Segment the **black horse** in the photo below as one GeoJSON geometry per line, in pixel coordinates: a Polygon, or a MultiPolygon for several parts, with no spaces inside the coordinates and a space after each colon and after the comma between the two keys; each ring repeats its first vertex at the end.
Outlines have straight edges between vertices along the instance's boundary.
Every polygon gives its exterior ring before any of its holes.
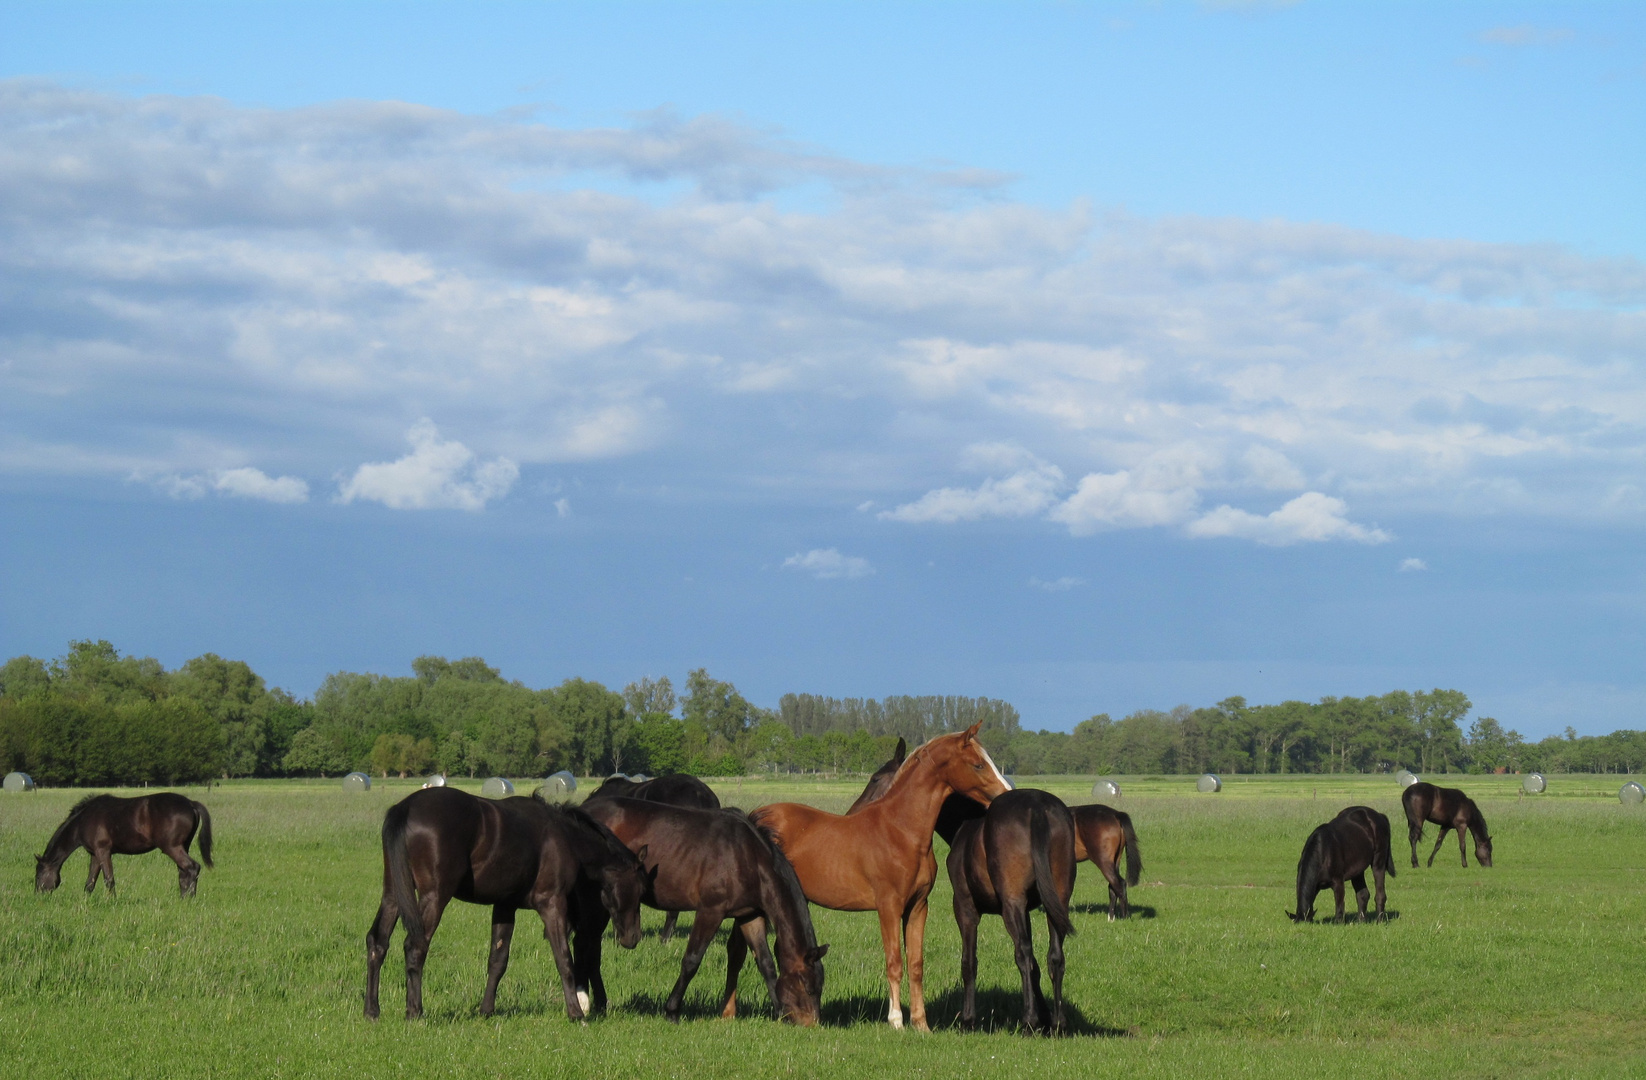
{"type": "Polygon", "coordinates": [[[36,890],[48,893],[59,886],[61,866],[76,849],[86,847],[90,857],[90,869],[85,889],[93,892],[100,872],[111,895],[115,889],[112,854],[133,855],[160,849],[178,866],[180,894],[194,896],[201,867],[189,854],[189,848],[198,830],[200,854],[207,868],[213,867],[211,818],[205,806],[178,793],[166,792],[124,799],[110,794],[88,796],[77,802],[49,840],[44,854],[36,857],[36,890]]]}
{"type": "Polygon", "coordinates": [[[1360,919],[1366,921],[1369,895],[1365,879],[1366,869],[1373,871],[1376,888],[1376,916],[1379,922],[1385,919],[1385,874],[1392,877],[1396,873],[1391,852],[1391,827],[1387,816],[1369,807],[1353,806],[1343,810],[1336,818],[1316,828],[1305,843],[1297,872],[1297,911],[1286,913],[1295,922],[1314,921],[1314,903],[1319,892],[1329,886],[1335,898],[1335,923],[1345,919],[1344,883],[1349,880],[1354,886],[1360,919]]]}
{"type": "Polygon", "coordinates": [[[451,898],[494,907],[486,989],[479,1009],[484,1016],[493,1013],[497,986],[507,967],[516,911],[525,907],[539,913],[560,975],[568,1016],[580,1020],[589,1012],[589,992],[577,983],[568,936],[576,927],[576,952],[598,954],[597,942],[610,914],[622,947],[634,948],[640,937],[639,904],[647,883],[640,858],[581,809],[550,805],[537,798],[482,799],[451,787],[418,790],[387,810],[382,831],[384,883],[380,906],[367,935],[366,1018],[379,1016],[379,974],[397,918],[406,928],[407,1019],[422,1016],[422,972],[430,941],[451,898]]]}
{"type": "Polygon", "coordinates": [[[679,977],[665,1003],[665,1016],[678,1023],[686,990],[714,936],[727,917],[735,921],[727,945],[727,981],[721,1016],[735,1017],[737,980],[748,951],[752,949],[779,1017],[804,1027],[818,1023],[824,978],[822,959],[829,947],[817,945],[805,894],[793,869],[772,836],[737,809],[705,810],[613,797],[585,803],[586,810],[636,851],[645,852],[650,882],[644,903],[664,911],[696,911],[679,977]],[[775,963],[765,936],[768,922],[776,935],[777,953],[775,963]]]}
{"type": "Polygon", "coordinates": [[[982,818],[959,825],[946,864],[954,892],[953,904],[962,939],[961,967],[964,991],[961,1025],[970,1028],[976,1024],[977,933],[981,913],[1000,914],[1013,941],[1014,956],[1021,975],[1025,1030],[1060,1032],[1065,1026],[1062,986],[1065,963],[1062,940],[1075,932],[1067,911],[1075,879],[1075,823],[1069,808],[1053,794],[1032,789],[1015,789],[995,798],[982,818]],[[1038,906],[1046,910],[1049,942],[1046,965],[1053,985],[1053,1008],[1048,1021],[1028,913],[1038,906]]]}
{"type": "Polygon", "coordinates": [[[1417,782],[1406,787],[1402,794],[1402,802],[1408,822],[1413,868],[1418,866],[1417,844],[1421,840],[1425,822],[1439,823],[1441,830],[1427,864],[1431,867],[1448,831],[1456,830],[1463,868],[1468,866],[1464,835],[1465,829],[1474,837],[1477,861],[1483,867],[1492,868],[1492,843],[1483,817],[1476,804],[1459,789],[1441,788],[1426,782],[1417,782]]]}
{"type": "Polygon", "coordinates": [[[1077,863],[1090,859],[1109,886],[1109,920],[1130,918],[1128,886],[1138,884],[1142,871],[1142,860],[1138,840],[1129,815],[1102,804],[1089,804],[1070,808],[1075,820],[1075,856],[1077,863]],[[1124,877],[1119,873],[1118,862],[1122,849],[1126,857],[1126,872],[1124,877]]]}
{"type": "MultiPolygon", "coordinates": [[[[632,798],[695,809],[720,809],[721,803],[710,787],[697,777],[687,774],[672,773],[637,782],[619,774],[610,777],[588,796],[588,800],[617,797],[632,798]]],[[[660,940],[665,943],[671,941],[676,929],[678,912],[668,911],[660,935],[660,940]]]]}

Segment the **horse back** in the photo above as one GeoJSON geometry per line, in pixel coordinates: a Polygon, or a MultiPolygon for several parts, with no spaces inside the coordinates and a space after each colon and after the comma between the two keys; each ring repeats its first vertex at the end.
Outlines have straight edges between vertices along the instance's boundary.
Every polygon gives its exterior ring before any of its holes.
{"type": "Polygon", "coordinates": [[[772,803],[758,808],[749,816],[773,835],[799,877],[808,900],[836,910],[874,910],[878,891],[889,889],[907,895],[936,876],[928,833],[923,844],[914,843],[887,816],[887,802],[878,799],[848,817],[798,803],[772,803]]]}
{"type": "Polygon", "coordinates": [[[529,906],[526,897],[541,885],[549,809],[527,796],[501,800],[483,799],[449,786],[417,790],[400,803],[407,808],[406,846],[418,892],[438,891],[468,902],[529,906]]]}
{"type": "Polygon", "coordinates": [[[759,907],[763,862],[771,862],[765,844],[746,817],[734,811],[679,806],[639,799],[622,798],[584,804],[584,811],[607,828],[632,852],[645,846],[648,872],[653,875],[646,902],[662,910],[697,910],[704,907],[725,905],[733,915],[759,907]]]}
{"type": "Polygon", "coordinates": [[[1074,856],[1077,863],[1084,861],[1116,863],[1124,843],[1124,831],[1116,811],[1104,804],[1090,804],[1070,808],[1074,824],[1074,856]]]}

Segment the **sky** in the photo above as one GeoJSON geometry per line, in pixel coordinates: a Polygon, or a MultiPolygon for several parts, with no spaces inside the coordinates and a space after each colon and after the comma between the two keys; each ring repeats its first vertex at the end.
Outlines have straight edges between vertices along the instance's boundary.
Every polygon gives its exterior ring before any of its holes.
{"type": "Polygon", "coordinates": [[[72,638],[100,638],[172,666],[210,650],[304,696],[337,669],[405,675],[417,654],[478,655],[534,687],[582,676],[612,685],[704,667],[769,707],[784,693],[982,695],[1012,701],[1029,727],[1064,729],[1097,712],[1451,687],[1526,736],[1646,727],[1646,313],[1646,13],[1626,4],[0,4],[0,655],[58,656],[72,638]]]}

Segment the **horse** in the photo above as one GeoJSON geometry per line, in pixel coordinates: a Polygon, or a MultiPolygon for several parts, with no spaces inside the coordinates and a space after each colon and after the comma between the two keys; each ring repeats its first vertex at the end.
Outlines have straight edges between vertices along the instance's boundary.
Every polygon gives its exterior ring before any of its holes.
{"type": "Polygon", "coordinates": [[[90,855],[90,870],[84,890],[91,894],[101,873],[111,896],[115,891],[112,854],[139,855],[159,848],[178,865],[180,896],[195,896],[201,865],[189,855],[189,848],[198,831],[200,853],[206,867],[213,868],[211,815],[203,804],[178,793],[165,792],[124,799],[110,794],[89,795],[76,803],[52,835],[43,854],[36,857],[36,892],[52,892],[60,883],[60,867],[73,852],[84,845],[90,855]]]}
{"type": "Polygon", "coordinates": [[[1396,873],[1391,852],[1391,829],[1388,817],[1364,805],[1343,809],[1336,818],[1316,828],[1305,843],[1297,872],[1297,911],[1285,913],[1295,922],[1314,921],[1314,902],[1318,893],[1330,885],[1337,905],[1333,922],[1343,922],[1345,917],[1344,882],[1349,880],[1354,886],[1360,918],[1364,922],[1367,916],[1368,892],[1364,874],[1369,867],[1373,872],[1376,886],[1376,915],[1378,922],[1385,919],[1385,873],[1392,877],[1396,873]]]}
{"type": "MultiPolygon", "coordinates": [[[[779,1017],[802,1027],[819,1023],[827,945],[818,946],[801,882],[768,831],[736,809],[705,810],[625,798],[608,798],[585,803],[585,810],[651,863],[644,903],[662,911],[696,911],[679,975],[665,1003],[665,1017],[678,1024],[685,993],[718,929],[729,916],[735,923],[727,944],[727,980],[721,1016],[735,1017],[737,979],[751,947],[779,1017]],[[775,963],[765,940],[768,921],[777,936],[777,955],[775,963]]],[[[598,968],[598,935],[591,955],[598,968]]]]}
{"type": "MultiPolygon", "coordinates": [[[[722,803],[708,785],[694,775],[674,773],[637,782],[619,774],[610,777],[588,797],[585,803],[596,799],[618,797],[639,799],[677,806],[701,809],[719,809],[722,803]]],[[[679,912],[668,911],[659,938],[664,943],[672,941],[679,912]]]]}
{"type": "Polygon", "coordinates": [[[1109,920],[1130,918],[1130,911],[1127,886],[1138,884],[1142,871],[1142,861],[1138,841],[1129,815],[1102,804],[1089,804],[1071,808],[1075,825],[1074,847],[1076,863],[1090,859],[1107,882],[1109,894],[1109,920]],[[1123,847],[1126,857],[1126,873],[1123,879],[1118,871],[1118,860],[1123,847]]]}
{"type": "MultiPolygon", "coordinates": [[[[1128,918],[1130,913],[1127,885],[1136,885],[1141,878],[1142,864],[1139,846],[1129,815],[1100,803],[1071,808],[1075,818],[1075,854],[1077,863],[1091,860],[1108,883],[1110,900],[1109,919],[1128,918]],[[1118,871],[1119,854],[1124,847],[1127,859],[1126,875],[1123,879],[1118,871]]],[[[981,818],[987,810],[985,806],[963,795],[954,794],[946,797],[934,829],[952,847],[957,830],[964,822],[981,818]]],[[[906,753],[905,741],[900,737],[897,749],[892,758],[872,774],[863,792],[847,811],[848,816],[882,796],[906,753]]]]}
{"type": "Polygon", "coordinates": [[[377,1019],[380,969],[397,919],[404,924],[407,986],[406,1019],[422,1016],[422,971],[431,940],[450,899],[493,906],[486,988],[480,1006],[481,1015],[493,1014],[497,987],[507,967],[516,911],[525,907],[539,912],[559,972],[568,1016],[579,1021],[589,1013],[588,993],[577,985],[567,937],[575,926],[578,952],[588,951],[591,929],[599,915],[599,933],[604,931],[606,912],[615,920],[619,944],[634,949],[640,938],[639,905],[646,883],[641,859],[580,808],[550,805],[536,798],[483,799],[448,786],[415,791],[386,812],[382,832],[384,883],[380,905],[367,934],[366,1018],[377,1019]]]}
{"type": "Polygon", "coordinates": [[[961,971],[965,994],[960,1023],[969,1029],[976,1026],[977,929],[982,914],[1000,914],[1014,945],[1014,955],[1022,981],[1025,1031],[1041,1030],[1048,1012],[1040,985],[1040,971],[1034,952],[1029,912],[1039,905],[1046,910],[1048,933],[1047,967],[1052,982],[1054,1003],[1047,1029],[1054,1034],[1065,1029],[1062,983],[1065,967],[1063,939],[1075,932],[1068,911],[1075,879],[1075,819],[1069,808],[1053,794],[1031,788],[1008,791],[992,800],[983,819],[965,822],[959,829],[947,860],[947,871],[953,887],[953,909],[962,939],[961,971]]]}
{"type": "Polygon", "coordinates": [[[1431,868],[1448,831],[1456,830],[1463,868],[1468,866],[1464,835],[1465,828],[1474,836],[1477,862],[1484,868],[1492,868],[1492,843],[1483,817],[1476,804],[1459,789],[1441,788],[1426,782],[1417,782],[1406,787],[1402,794],[1402,802],[1408,822],[1413,868],[1418,866],[1417,844],[1422,838],[1425,822],[1434,822],[1442,828],[1427,863],[1431,868]]]}
{"type": "Polygon", "coordinates": [[[917,1030],[928,1031],[923,990],[923,945],[928,896],[938,872],[931,837],[945,797],[953,793],[968,795],[985,804],[1011,788],[977,738],[980,725],[931,739],[903,760],[884,795],[849,815],[835,814],[800,803],[773,803],[756,809],[750,818],[769,830],[796,871],[808,900],[834,910],[875,911],[879,920],[889,991],[888,1021],[895,1029],[904,1027],[899,994],[907,949],[910,995],[910,1022],[917,1030]]]}

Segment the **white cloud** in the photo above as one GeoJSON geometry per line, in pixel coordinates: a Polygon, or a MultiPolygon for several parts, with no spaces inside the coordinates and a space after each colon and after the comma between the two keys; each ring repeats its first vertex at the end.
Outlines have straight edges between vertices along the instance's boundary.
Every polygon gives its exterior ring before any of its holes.
{"type": "Polygon", "coordinates": [[[1184,530],[1188,535],[1201,538],[1232,537],[1254,540],[1264,545],[1281,546],[1302,542],[1342,540],[1373,544],[1387,542],[1393,537],[1381,529],[1367,527],[1350,521],[1344,516],[1347,509],[1345,501],[1317,492],[1307,492],[1267,515],[1258,515],[1226,505],[1221,506],[1189,523],[1184,530]]]}
{"type": "Polygon", "coordinates": [[[1296,490],[1304,488],[1307,482],[1302,472],[1283,454],[1270,447],[1255,443],[1246,450],[1242,458],[1247,477],[1250,481],[1258,486],[1273,490],[1296,490]]]}
{"type": "Polygon", "coordinates": [[[1399,572],[1417,572],[1426,571],[1430,568],[1423,559],[1414,557],[1409,557],[1402,560],[1398,568],[1399,572]]]}
{"type": "Polygon", "coordinates": [[[553,505],[559,518],[566,518],[572,515],[569,500],[563,497],[554,501],[553,505]]]}
{"type": "Polygon", "coordinates": [[[790,568],[807,572],[820,579],[854,579],[871,575],[875,572],[867,559],[843,555],[837,548],[824,549],[815,549],[786,558],[782,564],[784,568],[790,568]]]}
{"type": "Polygon", "coordinates": [[[229,495],[285,504],[305,503],[309,496],[309,485],[301,479],[290,476],[271,478],[257,468],[243,467],[223,471],[217,474],[212,486],[218,491],[229,495]]]}
{"type": "Polygon", "coordinates": [[[1037,577],[1031,577],[1028,582],[1030,587],[1048,592],[1064,592],[1085,585],[1086,579],[1068,576],[1063,576],[1052,580],[1043,580],[1037,577]]]}
{"type": "Polygon", "coordinates": [[[987,517],[1022,517],[1038,514],[1052,504],[1063,483],[1063,472],[1055,466],[1037,459],[1019,448],[1003,444],[983,444],[968,448],[965,460],[975,468],[1027,466],[1005,477],[988,479],[976,488],[944,488],[933,490],[915,501],[878,514],[881,519],[915,523],[951,523],[976,520],[987,517]]]}
{"type": "Polygon", "coordinates": [[[1201,497],[1193,487],[1184,486],[1162,489],[1153,486],[1127,469],[1109,474],[1092,473],[1082,478],[1073,494],[1048,514],[1050,519],[1067,525],[1072,534],[1087,535],[1103,530],[1178,524],[1192,515],[1201,497]]]}
{"type": "Polygon", "coordinates": [[[348,503],[358,499],[377,501],[393,509],[458,509],[479,512],[488,502],[507,494],[520,473],[515,462],[501,457],[485,463],[459,441],[441,441],[434,423],[426,418],[418,421],[406,434],[413,452],[392,462],[363,464],[340,486],[338,501],[348,503]]]}

